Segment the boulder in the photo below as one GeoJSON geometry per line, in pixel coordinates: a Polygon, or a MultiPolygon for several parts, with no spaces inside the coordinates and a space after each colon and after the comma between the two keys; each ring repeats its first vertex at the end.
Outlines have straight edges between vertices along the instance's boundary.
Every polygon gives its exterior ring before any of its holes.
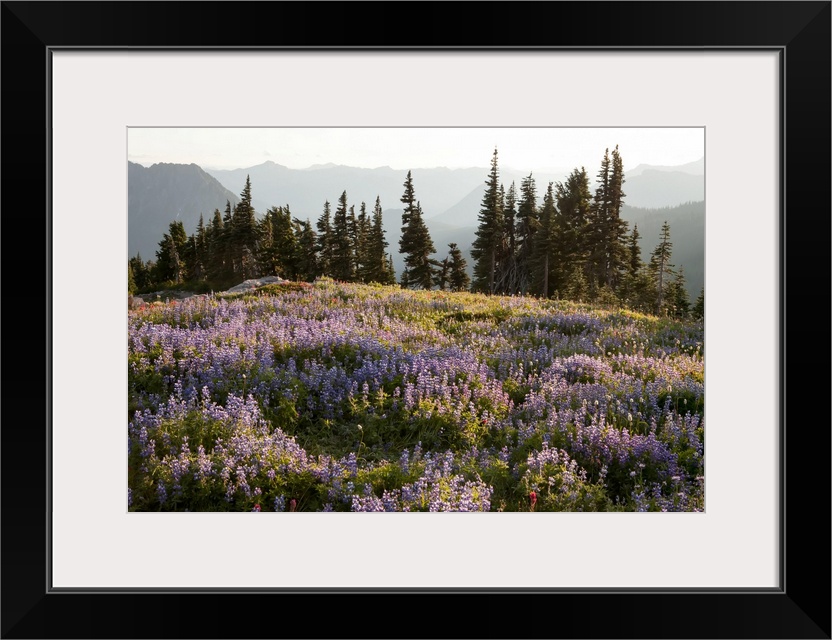
{"type": "Polygon", "coordinates": [[[236,293],[250,291],[269,284],[273,284],[286,282],[288,281],[277,276],[269,276],[261,278],[247,280],[227,290],[226,293],[236,293]]]}

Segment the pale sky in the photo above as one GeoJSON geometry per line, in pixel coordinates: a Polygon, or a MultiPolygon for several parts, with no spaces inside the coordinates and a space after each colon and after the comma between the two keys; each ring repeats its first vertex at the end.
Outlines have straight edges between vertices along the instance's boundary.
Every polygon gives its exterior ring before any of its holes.
{"type": "Polygon", "coordinates": [[[583,165],[592,175],[600,165],[605,149],[618,145],[625,171],[641,164],[677,166],[703,158],[705,142],[704,128],[425,128],[380,128],[128,128],[128,160],[147,166],[159,162],[196,164],[206,169],[231,169],[251,167],[269,161],[297,169],[328,163],[367,168],[387,166],[400,170],[437,167],[489,167],[493,150],[497,146],[499,167],[523,171],[569,171],[583,165]]]}

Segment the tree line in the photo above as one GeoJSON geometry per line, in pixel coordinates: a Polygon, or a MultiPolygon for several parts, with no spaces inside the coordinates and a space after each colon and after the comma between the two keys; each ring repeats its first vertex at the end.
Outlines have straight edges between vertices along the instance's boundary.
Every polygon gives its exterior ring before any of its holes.
{"type": "Polygon", "coordinates": [[[311,281],[322,275],[341,281],[398,285],[404,288],[481,292],[496,295],[528,295],[612,304],[661,315],[704,316],[704,287],[693,307],[686,292],[684,270],[673,265],[670,226],[664,222],[658,243],[646,264],[641,258],[640,232],[620,217],[625,181],[619,146],[606,150],[596,177],[598,186],[592,194],[586,168],[574,169],[563,182],[549,182],[539,204],[536,181],[531,173],[521,181],[519,195],[514,182],[506,189],[499,179],[498,150],[494,149],[471,251],[474,278],[469,278],[461,248],[450,242],[446,257],[438,259],[409,170],[403,185],[400,248],[405,267],[397,281],[383,226],[381,200],[377,197],[371,213],[362,201],[357,212],[343,191],[333,209],[328,200],[315,224],[293,217],[288,205],[271,207],[258,222],[251,200],[251,184],[248,176],[238,204],[227,202],[224,214],[217,209],[207,225],[201,215],[195,232],[188,236],[181,221],[172,221],[156,252],[156,260],[143,261],[139,254],[128,261],[128,286],[130,293],[186,284],[194,288],[224,289],[245,279],[274,275],[290,280],[311,281]]]}

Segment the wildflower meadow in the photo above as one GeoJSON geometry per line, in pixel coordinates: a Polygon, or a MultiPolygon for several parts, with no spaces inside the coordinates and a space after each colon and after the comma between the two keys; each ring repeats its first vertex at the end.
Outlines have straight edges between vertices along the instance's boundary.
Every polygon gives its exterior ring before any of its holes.
{"type": "Polygon", "coordinates": [[[551,511],[704,511],[704,337],[702,321],[645,315],[632,311],[564,301],[345,283],[325,279],[314,282],[270,285],[251,293],[205,295],[128,312],[128,510],[133,511],[257,511],[261,512],[428,511],[542,512],[551,511]]]}

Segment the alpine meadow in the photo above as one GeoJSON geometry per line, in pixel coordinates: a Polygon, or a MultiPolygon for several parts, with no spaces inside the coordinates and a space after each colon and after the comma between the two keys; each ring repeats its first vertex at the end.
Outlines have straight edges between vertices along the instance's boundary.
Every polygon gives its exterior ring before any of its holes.
{"type": "Polygon", "coordinates": [[[612,512],[705,510],[704,350],[704,133],[702,129],[267,129],[242,132],[232,149],[220,130],[133,129],[128,138],[128,436],[127,509],[140,512],[612,512]],[[196,153],[215,143],[211,157],[196,153]]]}

